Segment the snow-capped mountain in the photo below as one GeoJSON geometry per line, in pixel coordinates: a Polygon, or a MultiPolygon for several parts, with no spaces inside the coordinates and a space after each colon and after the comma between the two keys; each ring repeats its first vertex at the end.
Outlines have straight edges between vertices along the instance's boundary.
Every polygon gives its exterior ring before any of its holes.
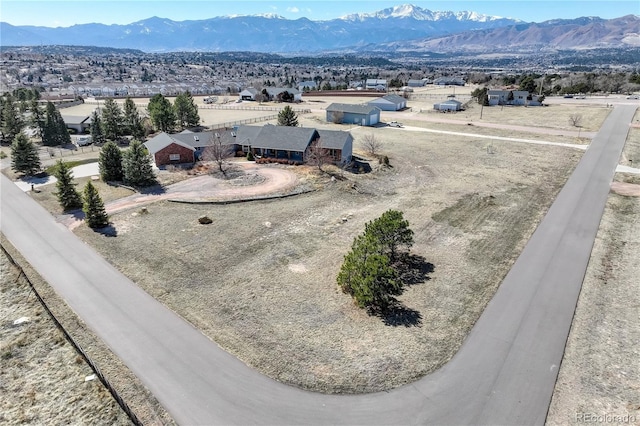
{"type": "MultiPolygon", "coordinates": [[[[581,18],[574,20],[559,20],[538,24],[524,22],[517,19],[484,15],[474,12],[433,11],[408,4],[404,4],[372,13],[354,14],[331,20],[313,21],[306,18],[291,20],[273,14],[258,16],[237,15],[187,21],[176,21],[166,18],[154,17],[126,25],[85,24],[62,28],[27,26],[14,26],[0,21],[1,46],[53,45],[78,45],[135,49],[150,52],[187,51],[246,51],[279,53],[357,50],[362,49],[376,50],[381,44],[387,51],[428,48],[449,48],[467,42],[477,45],[485,44],[488,49],[510,44],[510,37],[521,42],[523,29],[531,28],[527,38],[533,40],[535,31],[547,37],[551,34],[561,38],[561,32],[570,30],[579,35],[581,27],[597,28],[598,37],[611,47],[622,47],[629,42],[619,42],[615,33],[615,25],[605,25],[600,18],[581,18]]],[[[632,19],[625,27],[626,40],[635,40],[640,32],[637,21],[632,19]]],[[[569,48],[570,42],[562,42],[562,46],[569,48]]],[[[536,39],[541,42],[546,39],[541,36],[536,39]]],[[[576,34],[570,40],[579,40],[576,34]]]]}
{"type": "Polygon", "coordinates": [[[267,52],[309,52],[452,34],[469,30],[495,28],[519,22],[519,20],[487,16],[472,12],[436,12],[407,4],[368,14],[358,14],[327,21],[312,21],[306,18],[289,20],[277,15],[239,15],[180,22],[165,18],[154,17],[126,25],[86,24],[63,28],[24,26],[17,27],[1,22],[2,46],[50,44],[71,45],[77,44],[136,49],[147,51],[175,51],[179,50],[220,51],[247,50],[267,52]]]}

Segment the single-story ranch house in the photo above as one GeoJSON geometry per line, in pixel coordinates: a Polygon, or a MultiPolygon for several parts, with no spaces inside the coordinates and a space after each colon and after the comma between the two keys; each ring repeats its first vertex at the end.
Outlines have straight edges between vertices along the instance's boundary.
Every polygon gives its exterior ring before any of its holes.
{"type": "Polygon", "coordinates": [[[490,90],[487,92],[489,105],[493,106],[498,105],[517,105],[540,106],[539,96],[531,94],[527,91],[494,90],[490,90]]]}
{"type": "Polygon", "coordinates": [[[351,162],[353,139],[350,133],[341,131],[319,130],[311,128],[266,125],[264,126],[240,126],[231,131],[223,132],[207,132],[195,133],[186,131],[178,134],[161,133],[144,144],[155,161],[156,166],[162,166],[172,164],[188,164],[193,163],[200,159],[203,150],[212,143],[213,139],[217,133],[226,144],[233,145],[233,151],[252,152],[255,156],[270,158],[285,159],[301,163],[305,162],[311,145],[317,142],[321,148],[327,149],[334,162],[339,165],[351,162]]]}
{"type": "Polygon", "coordinates": [[[366,104],[357,105],[355,104],[349,104],[333,103],[326,108],[326,119],[328,122],[335,123],[354,124],[364,126],[374,126],[380,122],[380,110],[378,107],[366,104]]]}
{"type": "Polygon", "coordinates": [[[269,97],[265,101],[281,100],[282,94],[286,92],[293,96],[293,101],[298,102],[302,101],[302,92],[295,88],[285,88],[267,87],[261,91],[260,91],[255,88],[251,87],[242,91],[239,95],[241,100],[254,101],[256,100],[256,95],[261,94],[266,90],[266,97],[269,97]]]}
{"type": "Polygon", "coordinates": [[[185,164],[194,163],[201,157],[203,149],[210,145],[215,132],[206,132],[196,133],[189,131],[183,131],[182,133],[174,134],[168,134],[163,132],[143,144],[152,156],[156,166],[162,166],[172,164],[185,164]]]}
{"type": "Polygon", "coordinates": [[[407,107],[407,100],[401,96],[393,94],[388,95],[375,99],[366,103],[368,104],[377,107],[383,111],[399,111],[407,107]]]}
{"type": "Polygon", "coordinates": [[[90,128],[92,121],[91,116],[75,116],[65,115],[61,114],[63,120],[67,128],[75,131],[76,133],[81,134],[88,132],[90,128]]]}
{"type": "Polygon", "coordinates": [[[371,90],[385,91],[387,88],[387,80],[383,79],[367,79],[365,83],[365,85],[366,89],[371,90]]]}

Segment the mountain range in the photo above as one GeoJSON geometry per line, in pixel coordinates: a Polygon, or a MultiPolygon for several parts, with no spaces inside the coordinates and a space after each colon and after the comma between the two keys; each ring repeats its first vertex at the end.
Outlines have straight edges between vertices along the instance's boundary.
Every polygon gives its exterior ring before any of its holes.
{"type": "Polygon", "coordinates": [[[304,18],[289,20],[277,15],[259,15],[227,16],[201,20],[179,21],[155,17],[125,25],[84,24],[67,27],[14,26],[0,21],[1,46],[63,45],[87,45],[105,47],[137,49],[148,52],[191,51],[243,51],[293,53],[329,51],[374,51],[378,50],[417,51],[489,50],[511,46],[536,48],[547,46],[569,49],[596,47],[611,47],[640,46],[640,16],[631,15],[613,20],[594,18],[581,18],[573,20],[556,20],[539,23],[527,23],[517,19],[496,17],[472,12],[436,12],[407,4],[368,14],[354,14],[331,20],[315,21],[304,18]]]}

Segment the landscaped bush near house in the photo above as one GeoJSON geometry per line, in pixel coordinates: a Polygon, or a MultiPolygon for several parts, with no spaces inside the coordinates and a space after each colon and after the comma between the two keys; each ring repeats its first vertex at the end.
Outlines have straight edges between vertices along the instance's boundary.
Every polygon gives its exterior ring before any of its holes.
{"type": "Polygon", "coordinates": [[[270,158],[266,157],[264,157],[256,159],[256,163],[259,164],[264,164],[273,163],[277,164],[294,165],[302,165],[303,163],[298,161],[285,159],[270,158]]]}

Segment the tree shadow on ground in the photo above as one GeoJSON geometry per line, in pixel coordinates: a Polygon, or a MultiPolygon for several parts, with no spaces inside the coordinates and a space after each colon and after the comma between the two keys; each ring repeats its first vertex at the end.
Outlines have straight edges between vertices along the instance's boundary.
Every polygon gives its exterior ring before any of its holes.
{"type": "Polygon", "coordinates": [[[407,307],[401,302],[394,300],[394,302],[384,311],[376,313],[375,315],[381,318],[385,325],[397,327],[399,326],[410,327],[422,327],[422,314],[416,310],[407,307]]]}
{"type": "MultiPolygon", "coordinates": [[[[430,280],[429,275],[435,270],[435,266],[429,262],[423,256],[406,253],[401,256],[395,267],[398,273],[398,277],[404,287],[420,284],[430,280]]],[[[410,308],[394,298],[384,310],[376,311],[370,311],[370,315],[375,315],[381,318],[385,325],[391,326],[418,327],[422,326],[422,314],[418,311],[410,308]]]]}
{"type": "Polygon", "coordinates": [[[435,270],[435,266],[431,263],[427,261],[425,257],[418,255],[406,253],[402,255],[396,267],[400,281],[402,282],[403,286],[410,286],[426,282],[430,279],[429,275],[435,270]]]}
{"type": "Polygon", "coordinates": [[[163,194],[167,191],[166,190],[164,186],[160,184],[155,184],[157,185],[153,185],[145,187],[135,187],[136,190],[140,193],[146,195],[159,195],[163,194]]]}
{"type": "Polygon", "coordinates": [[[111,224],[101,228],[94,228],[93,231],[107,237],[117,237],[118,234],[116,228],[111,224]]]}

